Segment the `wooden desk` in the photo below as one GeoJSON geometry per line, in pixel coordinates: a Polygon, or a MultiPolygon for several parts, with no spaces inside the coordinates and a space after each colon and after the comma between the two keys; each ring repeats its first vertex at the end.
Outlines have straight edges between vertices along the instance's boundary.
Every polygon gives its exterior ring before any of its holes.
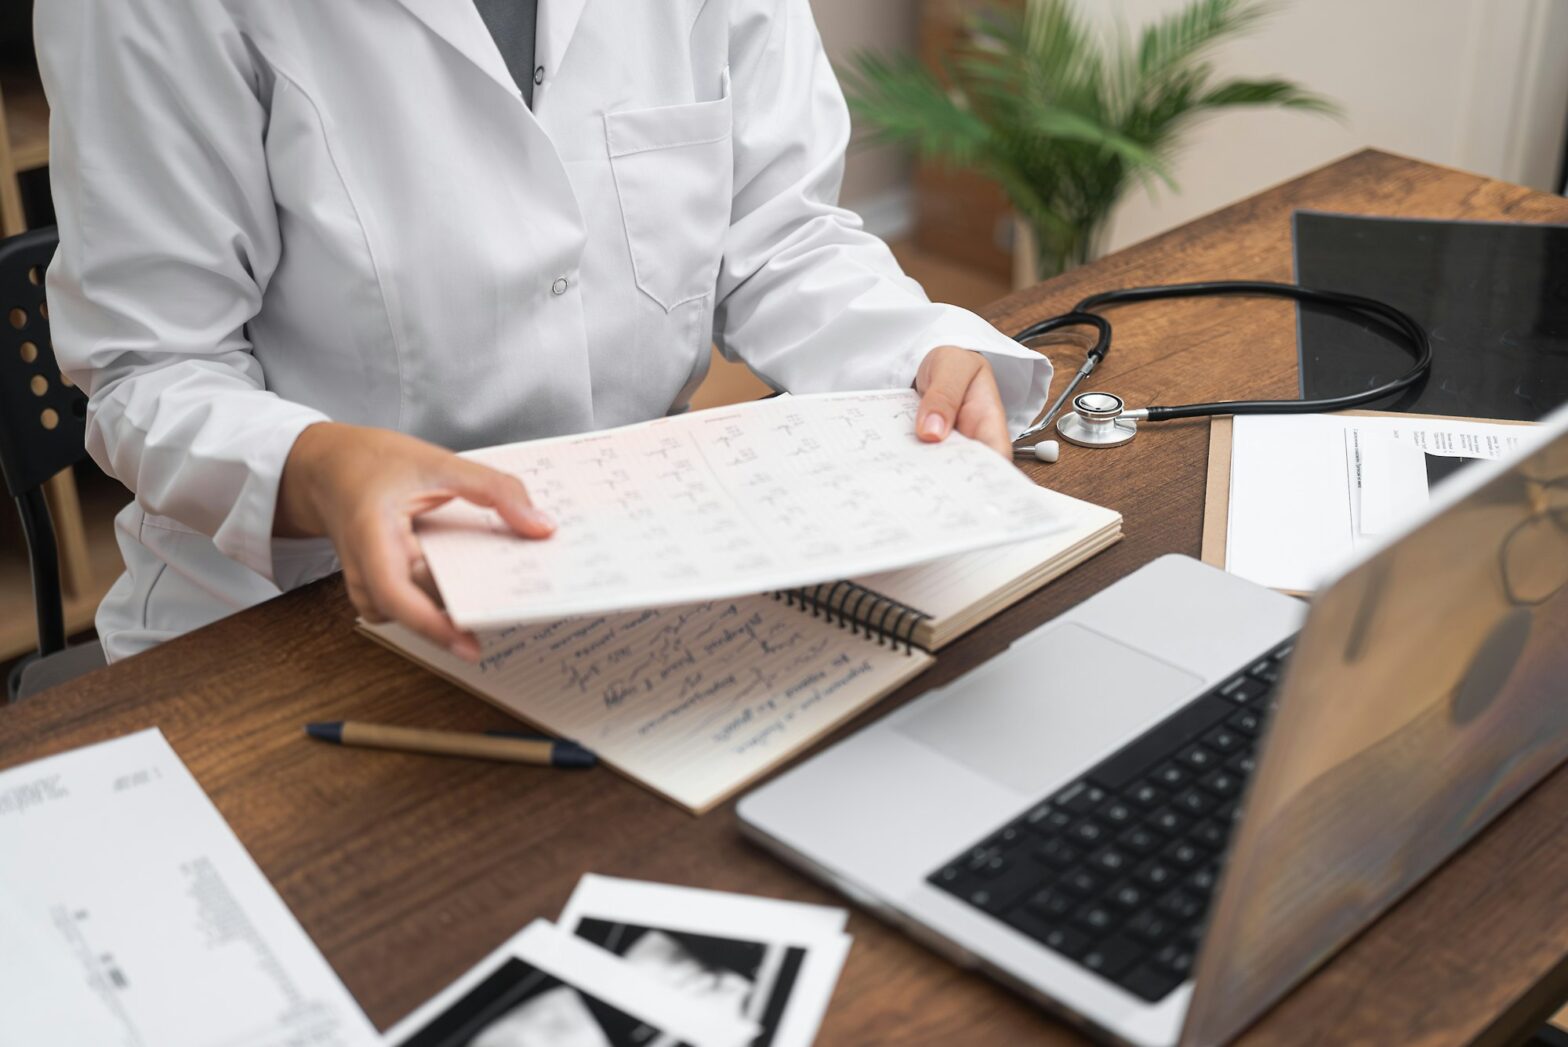
{"type": "MultiPolygon", "coordinates": [[[[306,721],[347,718],[464,729],[504,726],[500,714],[352,633],[350,606],[336,578],[280,598],[14,709],[0,710],[0,767],[153,725],[159,725],[373,1020],[386,1027],[535,916],[554,917],[586,870],[834,904],[841,900],[741,840],[729,806],[696,820],[606,771],[576,773],[331,748],[304,739],[306,721]]],[[[1560,771],[1263,1020],[1248,1039],[1274,1043],[1436,1044],[1510,1041],[1540,1022],[1568,992],[1568,770],[1560,771]]],[[[1568,201],[1371,152],[1360,154],[1040,287],[1003,300],[990,315],[1006,331],[1065,307],[1092,288],[1220,277],[1290,279],[1289,214],[1296,207],[1427,217],[1566,221],[1568,201]]],[[[1067,450],[1057,467],[1031,466],[1042,481],[1125,513],[1127,540],[944,651],[937,666],[870,715],[878,715],[992,655],[1005,643],[1164,552],[1199,552],[1207,424],[1175,422],[1114,453],[1067,450]]],[[[981,977],[967,973],[859,912],[850,920],[855,944],[822,1032],[821,1043],[1079,1043],[1077,1035],[981,977]]],[[[1229,396],[1291,396],[1295,387],[1294,324],[1286,305],[1205,302],[1152,305],[1118,320],[1118,351],[1106,362],[1103,382],[1136,403],[1175,403],[1229,396]]],[[[1063,375],[1079,362],[1066,350],[1058,354],[1063,375]]]]}

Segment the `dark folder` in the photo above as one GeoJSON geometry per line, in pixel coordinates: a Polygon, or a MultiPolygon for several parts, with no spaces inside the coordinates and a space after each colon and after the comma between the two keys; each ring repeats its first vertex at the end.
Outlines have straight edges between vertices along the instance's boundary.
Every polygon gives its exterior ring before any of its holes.
{"type": "MultiPolygon", "coordinates": [[[[1428,329],[1434,349],[1434,372],[1424,385],[1374,408],[1455,416],[1533,421],[1568,400],[1568,226],[1373,218],[1302,211],[1293,216],[1297,281],[1305,286],[1353,293],[1382,300],[1410,313],[1428,329]]],[[[1304,306],[1300,312],[1300,367],[1303,397],[1314,398],[1339,395],[1392,379],[1409,368],[1409,354],[1361,322],[1304,306]]]]}

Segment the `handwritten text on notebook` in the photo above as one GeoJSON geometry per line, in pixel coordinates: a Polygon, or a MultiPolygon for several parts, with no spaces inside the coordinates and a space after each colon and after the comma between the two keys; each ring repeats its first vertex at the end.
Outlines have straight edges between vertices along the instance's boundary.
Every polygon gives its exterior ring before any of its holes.
{"type": "Polygon", "coordinates": [[[513,627],[481,633],[482,661],[474,666],[394,625],[367,628],[495,703],[536,724],[594,749],[602,759],[694,810],[703,809],[930,664],[923,651],[906,652],[767,597],[754,597],[513,627]]]}

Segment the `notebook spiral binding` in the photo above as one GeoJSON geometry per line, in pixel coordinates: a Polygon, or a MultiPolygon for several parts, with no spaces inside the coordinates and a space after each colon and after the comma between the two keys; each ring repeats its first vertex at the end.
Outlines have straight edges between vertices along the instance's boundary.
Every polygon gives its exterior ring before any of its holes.
{"type": "Polygon", "coordinates": [[[907,654],[912,654],[914,633],[920,622],[930,616],[919,610],[854,582],[841,581],[774,592],[772,598],[811,613],[813,617],[824,617],[858,634],[862,629],[868,639],[875,638],[879,645],[904,645],[907,654]]]}

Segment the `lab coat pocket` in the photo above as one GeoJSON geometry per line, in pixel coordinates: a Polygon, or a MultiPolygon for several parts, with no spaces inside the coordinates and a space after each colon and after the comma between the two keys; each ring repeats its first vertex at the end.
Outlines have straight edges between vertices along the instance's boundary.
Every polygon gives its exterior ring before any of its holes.
{"type": "Polygon", "coordinates": [[[724,71],[722,97],[712,101],[604,114],[606,139],[635,278],[639,288],[667,311],[713,292],[730,217],[733,180],[731,131],[733,122],[728,70],[724,71]]]}

